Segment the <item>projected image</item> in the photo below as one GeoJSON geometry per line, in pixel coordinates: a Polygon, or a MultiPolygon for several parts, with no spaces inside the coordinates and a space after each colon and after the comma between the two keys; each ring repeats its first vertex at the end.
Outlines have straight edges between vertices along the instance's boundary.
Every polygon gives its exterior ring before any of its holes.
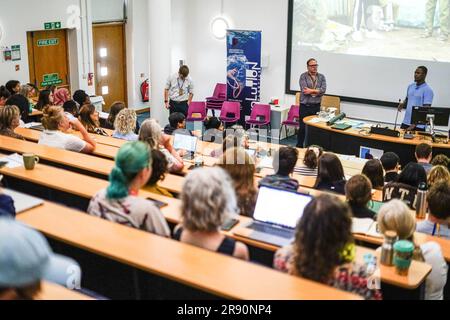
{"type": "Polygon", "coordinates": [[[450,43],[449,39],[450,17],[450,0],[294,0],[293,39],[293,50],[309,50],[358,55],[444,62],[450,62],[450,43]]]}

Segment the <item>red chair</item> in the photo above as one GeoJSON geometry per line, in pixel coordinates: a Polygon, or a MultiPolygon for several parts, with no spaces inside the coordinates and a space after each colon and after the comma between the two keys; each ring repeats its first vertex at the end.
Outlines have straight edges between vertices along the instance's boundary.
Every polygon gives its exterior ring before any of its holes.
{"type": "Polygon", "coordinates": [[[191,102],[189,106],[188,113],[188,115],[186,119],[187,122],[200,122],[198,121],[204,122],[207,116],[206,106],[206,102],[191,102]]]}
{"type": "Polygon", "coordinates": [[[300,107],[297,105],[292,105],[288,114],[288,116],[287,120],[282,122],[279,135],[279,140],[281,140],[281,133],[283,129],[284,126],[286,134],[287,137],[287,127],[294,127],[298,129],[300,125],[300,107]]]}
{"type": "Polygon", "coordinates": [[[253,105],[251,115],[249,120],[246,120],[246,124],[251,126],[251,128],[256,127],[260,128],[266,125],[271,132],[271,106],[267,104],[262,104],[256,103],[254,104],[253,105]]]}
{"type": "Polygon", "coordinates": [[[206,98],[206,106],[207,110],[212,110],[214,117],[215,115],[215,111],[217,110],[221,111],[224,102],[226,101],[227,97],[227,85],[225,84],[217,83],[214,92],[213,96],[211,97],[206,98]]]}
{"type": "Polygon", "coordinates": [[[235,124],[236,123],[240,120],[241,114],[241,106],[239,102],[224,101],[221,113],[220,119],[225,125],[231,123],[235,124]]]}

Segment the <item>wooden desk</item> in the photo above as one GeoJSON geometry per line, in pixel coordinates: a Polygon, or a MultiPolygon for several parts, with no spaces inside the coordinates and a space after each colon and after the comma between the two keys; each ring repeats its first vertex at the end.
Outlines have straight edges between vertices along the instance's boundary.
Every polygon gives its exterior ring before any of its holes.
{"type": "Polygon", "coordinates": [[[51,300],[49,301],[64,300],[68,301],[71,300],[84,300],[82,301],[95,300],[91,298],[80,293],[76,292],[55,284],[43,281],[42,284],[42,289],[38,296],[34,300],[51,300]]]}
{"type": "Polygon", "coordinates": [[[46,202],[45,205],[29,211],[18,216],[18,220],[31,226],[51,238],[64,243],[90,252],[158,276],[163,277],[220,297],[230,299],[257,300],[306,300],[327,299],[338,300],[361,299],[354,295],[303,279],[287,275],[267,268],[164,238],[148,233],[116,224],[63,207],[46,202]]]}
{"type": "MultiPolygon", "coordinates": [[[[99,140],[104,140],[100,138],[109,138],[107,137],[103,137],[99,135],[95,135],[91,134],[90,136],[97,142],[95,150],[92,154],[101,157],[109,159],[114,159],[119,149],[114,146],[99,143],[99,140]]],[[[41,132],[36,130],[23,128],[15,128],[15,132],[23,136],[27,140],[33,142],[38,142],[41,134],[41,132]]],[[[81,137],[81,134],[77,133],[76,135],[81,137]]],[[[114,139],[113,137],[108,139],[114,139]]]]}
{"type": "Polygon", "coordinates": [[[318,123],[309,122],[317,116],[306,117],[304,121],[308,129],[308,144],[319,144],[327,150],[342,154],[354,155],[358,156],[360,151],[360,147],[364,146],[383,150],[386,152],[394,152],[400,157],[402,166],[404,166],[411,161],[415,161],[414,154],[416,146],[421,143],[430,143],[433,147],[433,154],[438,154],[443,153],[450,157],[450,144],[436,143],[432,143],[430,138],[426,138],[418,135],[412,140],[403,139],[403,137],[392,137],[373,134],[369,136],[364,136],[360,134],[358,129],[353,128],[343,131],[332,129],[322,122],[318,123]]]}

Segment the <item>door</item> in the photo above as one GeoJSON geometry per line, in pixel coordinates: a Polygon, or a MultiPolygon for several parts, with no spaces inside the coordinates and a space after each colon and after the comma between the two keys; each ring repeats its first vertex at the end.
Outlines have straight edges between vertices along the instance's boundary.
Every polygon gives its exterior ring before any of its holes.
{"type": "Polygon", "coordinates": [[[36,31],[27,33],[28,49],[29,62],[30,82],[34,83],[37,87],[41,89],[51,85],[55,85],[59,87],[70,87],[69,67],[68,58],[67,30],[64,29],[60,30],[36,31]]]}
{"type": "Polygon", "coordinates": [[[105,101],[104,111],[109,111],[109,107],[116,101],[122,101],[127,103],[126,70],[126,56],[125,33],[125,27],[124,23],[109,23],[105,24],[93,24],[94,53],[94,58],[96,69],[96,94],[103,97],[105,101]]]}

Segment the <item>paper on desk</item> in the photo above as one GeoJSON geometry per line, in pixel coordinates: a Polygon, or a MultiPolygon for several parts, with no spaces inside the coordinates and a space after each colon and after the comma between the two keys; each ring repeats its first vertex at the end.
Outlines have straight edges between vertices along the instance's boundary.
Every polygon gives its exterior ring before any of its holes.
{"type": "Polygon", "coordinates": [[[30,129],[32,127],[38,126],[43,124],[39,122],[31,122],[20,126],[22,128],[30,129]]]}
{"type": "Polygon", "coordinates": [[[12,169],[20,167],[23,167],[24,165],[22,156],[16,153],[2,158],[0,158],[0,161],[4,161],[7,162],[6,168],[12,169]]]}
{"type": "Polygon", "coordinates": [[[273,158],[269,157],[265,157],[261,159],[258,165],[258,168],[267,168],[272,169],[273,167],[273,158]]]}
{"type": "Polygon", "coordinates": [[[324,122],[328,121],[326,119],[322,119],[317,117],[315,118],[314,118],[308,121],[308,123],[316,123],[324,122]]]}

